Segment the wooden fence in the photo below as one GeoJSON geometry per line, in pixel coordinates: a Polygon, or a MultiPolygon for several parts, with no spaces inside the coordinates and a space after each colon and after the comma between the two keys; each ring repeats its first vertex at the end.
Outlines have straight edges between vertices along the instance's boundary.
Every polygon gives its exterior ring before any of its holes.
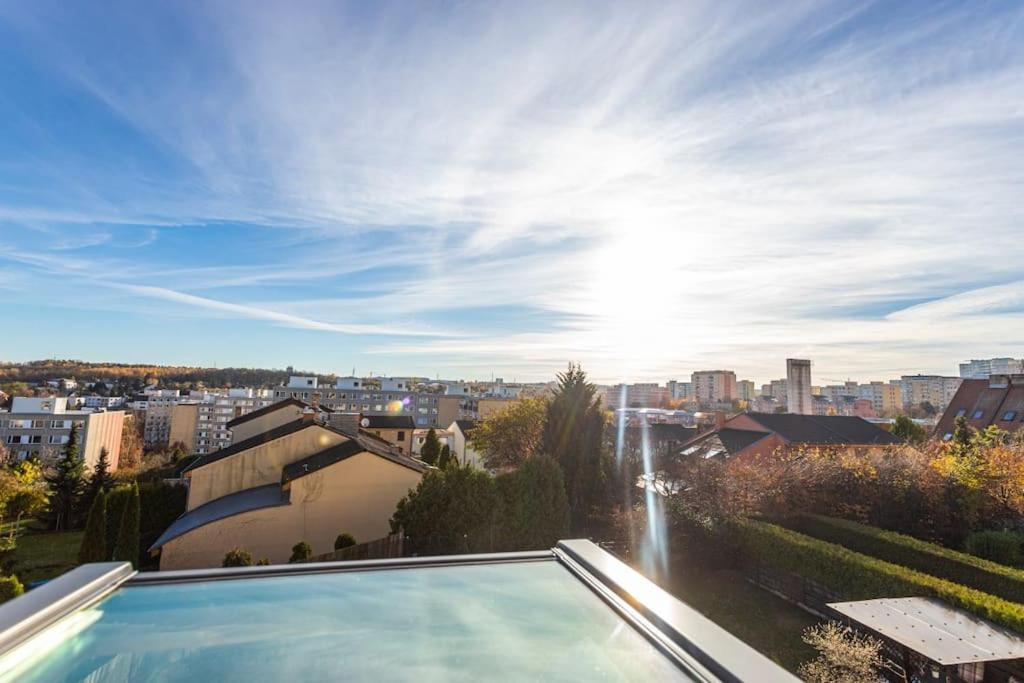
{"type": "Polygon", "coordinates": [[[313,556],[306,562],[318,562],[396,558],[404,556],[404,536],[400,532],[382,538],[333,551],[333,552],[313,556]]]}

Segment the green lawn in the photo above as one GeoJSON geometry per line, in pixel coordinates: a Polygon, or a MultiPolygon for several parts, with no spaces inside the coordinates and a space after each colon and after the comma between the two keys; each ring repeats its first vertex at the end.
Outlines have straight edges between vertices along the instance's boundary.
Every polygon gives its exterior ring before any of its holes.
{"type": "Polygon", "coordinates": [[[14,555],[16,563],[15,572],[24,585],[38,580],[54,578],[77,565],[77,556],[84,531],[72,531],[57,533],[41,532],[27,533],[23,532],[18,538],[14,555]]]}
{"type": "Polygon", "coordinates": [[[672,577],[663,585],[666,589],[736,636],[784,667],[794,672],[800,664],[814,658],[816,652],[800,640],[803,630],[819,621],[814,616],[778,597],[749,583],[738,572],[698,570],[676,563],[672,577]]]}

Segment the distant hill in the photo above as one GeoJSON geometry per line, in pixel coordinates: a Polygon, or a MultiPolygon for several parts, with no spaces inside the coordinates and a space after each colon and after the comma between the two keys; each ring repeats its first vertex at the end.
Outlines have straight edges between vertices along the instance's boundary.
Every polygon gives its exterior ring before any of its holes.
{"type": "Polygon", "coordinates": [[[187,388],[202,384],[208,387],[230,387],[234,386],[267,387],[279,385],[287,381],[289,374],[312,376],[316,375],[324,382],[333,383],[336,377],[332,375],[319,375],[310,371],[254,368],[212,368],[97,362],[57,359],[49,359],[17,363],[0,362],[0,384],[19,382],[32,384],[60,378],[73,378],[82,383],[97,381],[115,382],[123,386],[140,388],[153,380],[158,380],[161,385],[173,388],[187,388]]]}

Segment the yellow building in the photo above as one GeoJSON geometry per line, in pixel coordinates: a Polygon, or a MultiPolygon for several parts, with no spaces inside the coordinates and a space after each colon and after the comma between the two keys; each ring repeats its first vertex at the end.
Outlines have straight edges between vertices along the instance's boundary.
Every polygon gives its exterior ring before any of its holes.
{"type": "Polygon", "coordinates": [[[160,569],[219,567],[226,553],[237,547],[248,551],[257,559],[266,558],[275,564],[288,561],[292,546],[301,541],[309,542],[315,553],[329,552],[338,534],[349,533],[362,543],[390,534],[389,520],[399,500],[418,484],[427,467],[372,435],[343,433],[314,419],[317,413],[299,402],[285,401],[233,421],[234,445],[203,457],[184,473],[190,484],[186,510],[149,549],[160,554],[160,569]]]}

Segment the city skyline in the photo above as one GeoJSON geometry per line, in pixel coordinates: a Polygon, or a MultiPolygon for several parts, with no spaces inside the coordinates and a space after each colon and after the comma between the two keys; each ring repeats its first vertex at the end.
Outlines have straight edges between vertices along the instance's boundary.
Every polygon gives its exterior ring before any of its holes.
{"type": "Polygon", "coordinates": [[[151,12],[44,3],[0,7],[0,293],[5,320],[0,359],[20,361],[50,357],[210,366],[287,367],[380,374],[545,380],[576,360],[599,382],[682,380],[691,371],[724,367],[758,383],[785,376],[785,358],[811,358],[814,378],[885,379],[919,373],[952,375],[966,359],[1024,355],[1024,250],[1018,152],[1024,130],[1024,7],[922,3],[891,5],[832,3],[762,7],[503,4],[438,6],[415,13],[400,5],[305,5],[300,8],[154,5],[151,12]]]}

